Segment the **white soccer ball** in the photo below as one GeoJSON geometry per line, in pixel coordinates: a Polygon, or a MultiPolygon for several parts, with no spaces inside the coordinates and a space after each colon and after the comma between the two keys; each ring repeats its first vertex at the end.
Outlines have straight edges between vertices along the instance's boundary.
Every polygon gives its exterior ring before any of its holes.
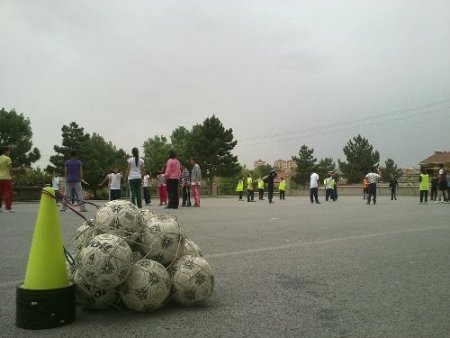
{"type": "Polygon", "coordinates": [[[102,289],[92,285],[88,283],[79,271],[77,271],[74,276],[74,281],[76,285],[76,295],[77,303],[81,306],[85,308],[96,310],[100,310],[105,309],[112,305],[118,304],[119,294],[116,289],[102,289]]]}
{"type": "Polygon", "coordinates": [[[96,227],[94,219],[89,219],[84,222],[78,227],[76,231],[75,236],[72,242],[72,246],[75,253],[77,253],[93,238],[101,233],[100,229],[96,227]]]}
{"type": "Polygon", "coordinates": [[[142,252],[145,258],[149,258],[158,261],[166,267],[183,255],[184,245],[184,238],[180,225],[175,217],[168,215],[157,215],[157,216],[146,222],[142,233],[141,244],[142,252]]]}
{"type": "Polygon", "coordinates": [[[142,216],[144,224],[152,219],[152,218],[157,217],[157,214],[154,212],[148,209],[141,209],[140,212],[142,216]]]}
{"type": "Polygon", "coordinates": [[[212,294],[214,286],[214,276],[209,265],[205,259],[197,256],[192,256],[188,255],[182,257],[173,264],[169,269],[173,284],[174,294],[173,299],[178,303],[182,305],[189,306],[195,305],[204,301],[212,294]]]}
{"type": "Polygon", "coordinates": [[[183,256],[191,255],[194,256],[198,256],[202,257],[202,253],[200,247],[193,241],[187,238],[185,238],[183,256]]]}
{"type": "Polygon", "coordinates": [[[153,260],[146,259],[144,258],[135,263],[129,276],[121,290],[121,298],[123,302],[129,309],[140,312],[146,312],[153,311],[164,305],[170,293],[171,287],[171,280],[169,274],[162,264],[153,260]]]}
{"type": "Polygon", "coordinates": [[[77,258],[77,262],[79,265],[79,272],[84,280],[91,285],[101,289],[111,289],[123,283],[127,278],[132,266],[132,252],[129,246],[125,240],[117,236],[109,234],[102,234],[93,238],[80,252],[77,258]]]}
{"type": "Polygon", "coordinates": [[[128,201],[122,200],[115,200],[107,202],[102,208],[100,208],[97,212],[95,219],[96,227],[103,232],[119,236],[127,240],[130,245],[137,240],[136,239],[140,237],[143,224],[142,215],[138,207],[128,201]]]}

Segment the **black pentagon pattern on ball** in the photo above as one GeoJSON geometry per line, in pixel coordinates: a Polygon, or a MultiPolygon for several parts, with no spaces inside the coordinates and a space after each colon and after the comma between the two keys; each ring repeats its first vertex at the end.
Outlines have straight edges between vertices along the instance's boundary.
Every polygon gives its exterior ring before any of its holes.
{"type": "Polygon", "coordinates": [[[103,274],[110,274],[115,270],[114,266],[111,262],[110,260],[106,260],[102,267],[101,272],[103,274]]]}
{"type": "Polygon", "coordinates": [[[195,284],[197,285],[201,285],[205,283],[206,281],[206,276],[200,272],[195,275],[195,284]]]}
{"type": "Polygon", "coordinates": [[[148,289],[146,287],[142,287],[134,290],[134,294],[140,301],[144,301],[147,297],[148,293],[148,289]]]}
{"type": "Polygon", "coordinates": [[[109,227],[117,229],[120,229],[121,227],[121,225],[119,219],[117,217],[113,217],[115,218],[112,218],[110,224],[109,222],[109,227]]]}
{"type": "Polygon", "coordinates": [[[170,247],[173,243],[173,242],[172,238],[168,237],[164,235],[161,239],[161,244],[163,249],[170,247]]]}
{"type": "Polygon", "coordinates": [[[183,262],[183,266],[190,270],[193,270],[196,266],[196,265],[193,261],[193,260],[188,259],[190,260],[187,260],[183,262]]]}

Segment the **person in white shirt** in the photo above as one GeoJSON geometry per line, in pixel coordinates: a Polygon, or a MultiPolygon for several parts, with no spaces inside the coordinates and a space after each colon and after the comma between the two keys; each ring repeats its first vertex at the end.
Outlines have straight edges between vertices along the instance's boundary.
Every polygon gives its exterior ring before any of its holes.
{"type": "Polygon", "coordinates": [[[120,199],[121,195],[121,185],[122,173],[120,173],[118,167],[114,167],[112,172],[109,173],[105,178],[99,185],[99,186],[103,185],[107,180],[108,182],[109,196],[110,201],[120,199]]]}
{"type": "Polygon", "coordinates": [[[139,156],[139,151],[135,146],[132,150],[132,156],[127,160],[128,164],[127,170],[125,176],[128,180],[130,189],[130,198],[132,203],[138,206],[138,208],[142,208],[142,196],[141,192],[142,186],[142,181],[144,162],[139,156]]]}
{"type": "Polygon", "coordinates": [[[151,179],[150,172],[147,170],[145,170],[144,173],[143,182],[143,186],[144,200],[146,205],[150,205],[151,203],[151,195],[150,191],[151,185],[151,179]]]}
{"type": "Polygon", "coordinates": [[[377,172],[376,174],[376,167],[372,167],[371,171],[365,176],[367,179],[369,184],[368,189],[368,195],[367,206],[368,204],[369,206],[373,196],[373,203],[375,206],[376,202],[376,185],[378,181],[381,177],[377,172]]]}
{"type": "Polygon", "coordinates": [[[315,200],[316,204],[320,204],[319,200],[318,199],[318,192],[319,180],[319,176],[314,169],[310,177],[310,199],[311,203],[314,203],[315,200]]]}
{"type": "Polygon", "coordinates": [[[52,178],[52,188],[54,189],[57,206],[58,206],[58,203],[62,200],[62,196],[60,191],[61,177],[58,173],[57,174],[56,172],[52,178]]]}

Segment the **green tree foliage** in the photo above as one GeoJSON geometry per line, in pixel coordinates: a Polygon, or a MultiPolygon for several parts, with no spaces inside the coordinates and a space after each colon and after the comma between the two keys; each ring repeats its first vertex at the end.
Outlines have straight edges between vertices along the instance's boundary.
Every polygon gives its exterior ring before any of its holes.
{"type": "Polygon", "coordinates": [[[70,156],[70,152],[74,149],[77,153],[77,158],[82,161],[83,165],[84,180],[89,184],[85,189],[91,191],[94,195],[94,199],[97,195],[97,185],[116,165],[123,173],[126,167],[126,154],[124,150],[118,149],[110,142],[105,141],[103,137],[96,133],[91,135],[84,132],[84,128],[80,127],[77,123],[73,122],[69,125],[62,126],[62,146],[56,145],[54,147],[56,154],[50,157],[50,161],[54,166],[47,166],[47,171],[51,173],[55,172],[64,175],[64,163],[70,156]]]}
{"type": "Polygon", "coordinates": [[[347,162],[342,162],[338,160],[340,170],[349,183],[360,183],[373,166],[377,165],[380,159],[380,155],[378,151],[376,151],[366,138],[364,138],[360,135],[359,135],[348,141],[347,145],[343,149],[343,151],[346,156],[347,162]]]}
{"type": "Polygon", "coordinates": [[[253,177],[256,178],[268,176],[271,170],[273,169],[271,165],[269,164],[264,164],[266,165],[261,165],[256,168],[255,169],[253,172],[253,177]]]}
{"type": "Polygon", "coordinates": [[[57,154],[50,156],[50,162],[52,165],[47,166],[47,171],[51,173],[57,172],[62,175],[64,172],[64,164],[66,160],[70,157],[70,152],[73,150],[77,151],[78,157],[83,157],[84,152],[88,150],[85,143],[90,139],[90,135],[84,133],[84,128],[80,127],[76,122],[72,122],[68,125],[64,125],[61,129],[62,133],[62,145],[54,145],[54,150],[57,154]]]}
{"type": "Polygon", "coordinates": [[[237,160],[237,156],[233,156],[231,152],[238,142],[233,139],[233,129],[225,129],[220,120],[213,115],[213,116],[204,120],[203,124],[198,124],[192,127],[191,149],[193,157],[196,157],[201,168],[202,172],[202,177],[206,179],[209,186],[210,192],[212,192],[213,184],[213,179],[218,176],[225,177],[233,176],[240,171],[240,166],[237,160]]]}
{"type": "Polygon", "coordinates": [[[10,156],[14,167],[30,167],[31,164],[39,160],[41,156],[39,151],[36,147],[32,149],[32,130],[30,124],[30,120],[22,114],[17,114],[14,109],[8,112],[3,107],[0,111],[0,146],[11,146],[11,152],[10,156]]]}
{"type": "Polygon", "coordinates": [[[302,145],[299,151],[298,157],[294,156],[291,158],[296,162],[297,168],[292,178],[293,181],[299,185],[304,186],[308,184],[311,173],[314,169],[317,159],[313,157],[314,150],[309,148],[305,145],[302,145]]]}
{"type": "Polygon", "coordinates": [[[83,150],[78,158],[82,161],[83,165],[84,179],[89,185],[86,189],[94,193],[94,198],[97,194],[97,186],[112,169],[117,166],[118,169],[124,174],[126,167],[126,154],[124,150],[118,149],[110,142],[106,142],[103,137],[96,133],[93,133],[85,142],[83,145],[83,150]]]}
{"type": "Polygon", "coordinates": [[[162,171],[167,161],[168,152],[171,148],[171,146],[168,142],[166,137],[161,135],[162,136],[155,136],[146,140],[143,145],[144,153],[144,162],[146,169],[150,171],[151,175],[154,176],[158,171],[162,171]]]}
{"type": "Polygon", "coordinates": [[[190,167],[190,158],[192,153],[191,144],[191,132],[183,126],[180,126],[173,131],[170,137],[171,141],[171,145],[176,154],[179,161],[184,165],[190,167]]]}
{"type": "Polygon", "coordinates": [[[317,165],[317,172],[319,176],[322,180],[328,177],[330,171],[335,171],[336,169],[336,163],[332,160],[334,159],[330,158],[326,157],[326,158],[321,159],[317,165]]]}
{"type": "Polygon", "coordinates": [[[403,175],[403,171],[400,169],[398,167],[395,163],[394,160],[389,158],[385,162],[385,167],[380,168],[380,173],[383,181],[388,181],[392,179],[393,178],[397,179],[403,175]]]}

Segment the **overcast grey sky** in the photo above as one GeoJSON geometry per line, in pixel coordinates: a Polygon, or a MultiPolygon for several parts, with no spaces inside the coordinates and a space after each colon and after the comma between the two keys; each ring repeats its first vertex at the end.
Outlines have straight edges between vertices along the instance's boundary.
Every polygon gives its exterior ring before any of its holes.
{"type": "Polygon", "coordinates": [[[329,157],[345,160],[342,149],[351,138],[361,133],[380,152],[382,162],[390,157],[402,167],[413,166],[436,150],[450,150],[450,1],[427,0],[333,1],[272,0],[262,1],[175,0],[171,1],[42,1],[0,0],[0,107],[29,116],[34,135],[33,142],[43,155],[39,165],[45,167],[55,144],[61,144],[61,127],[74,120],[89,133],[96,132],[126,151],[157,135],[168,136],[178,126],[189,128],[215,113],[227,129],[231,127],[238,142],[235,152],[240,162],[251,167],[254,160],[262,159],[270,163],[277,159],[291,159],[303,144],[313,149],[317,158],[329,157]]]}

